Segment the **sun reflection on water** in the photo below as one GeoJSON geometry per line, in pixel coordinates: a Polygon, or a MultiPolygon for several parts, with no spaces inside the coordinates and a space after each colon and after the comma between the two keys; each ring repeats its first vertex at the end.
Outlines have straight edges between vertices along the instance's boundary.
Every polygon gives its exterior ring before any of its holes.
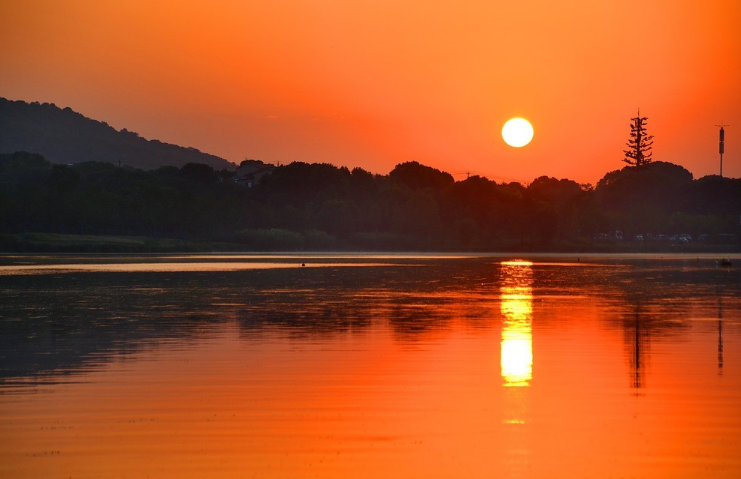
{"type": "Polygon", "coordinates": [[[528,387],[532,377],[533,354],[532,349],[532,262],[520,260],[501,262],[501,311],[503,318],[503,323],[501,347],[501,373],[504,380],[504,385],[508,387],[528,387]]]}

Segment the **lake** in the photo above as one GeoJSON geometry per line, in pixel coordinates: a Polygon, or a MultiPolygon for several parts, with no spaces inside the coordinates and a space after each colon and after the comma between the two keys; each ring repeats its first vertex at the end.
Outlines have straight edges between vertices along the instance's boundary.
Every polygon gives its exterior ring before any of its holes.
{"type": "Polygon", "coordinates": [[[0,255],[0,478],[248,477],[320,478],[627,478],[741,478],[741,255],[732,256],[732,267],[719,266],[713,255],[368,255],[356,254],[246,255],[0,255]]]}

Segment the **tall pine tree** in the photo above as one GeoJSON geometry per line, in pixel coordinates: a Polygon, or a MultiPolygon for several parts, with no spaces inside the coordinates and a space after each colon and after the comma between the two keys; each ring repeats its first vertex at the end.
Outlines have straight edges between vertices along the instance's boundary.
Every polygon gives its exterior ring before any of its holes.
{"type": "Polygon", "coordinates": [[[632,122],[630,126],[631,130],[629,141],[626,144],[628,149],[624,151],[626,157],[622,160],[632,166],[644,166],[652,161],[652,155],[653,135],[647,135],[646,126],[648,118],[640,116],[640,110],[638,110],[638,116],[630,119],[632,122]]]}

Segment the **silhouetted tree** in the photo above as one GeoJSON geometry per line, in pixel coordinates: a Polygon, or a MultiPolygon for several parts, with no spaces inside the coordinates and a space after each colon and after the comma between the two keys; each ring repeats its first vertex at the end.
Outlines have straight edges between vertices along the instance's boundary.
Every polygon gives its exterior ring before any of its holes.
{"type": "Polygon", "coordinates": [[[668,228],[669,215],[680,210],[686,198],[690,197],[689,193],[693,183],[693,176],[689,171],[678,165],[660,161],[655,161],[641,168],[629,167],[608,173],[599,181],[595,192],[603,211],[616,214],[615,218],[619,218],[612,226],[627,233],[649,232],[660,233],[668,228]]]}
{"type": "Polygon", "coordinates": [[[530,201],[531,212],[534,216],[533,223],[537,228],[539,239],[544,243],[551,243],[559,234],[566,233],[575,228],[572,219],[576,213],[577,204],[584,192],[579,184],[572,180],[551,178],[545,175],[534,180],[526,189],[526,199],[530,201]]]}
{"type": "Polygon", "coordinates": [[[454,184],[454,178],[450,174],[431,167],[422,165],[416,161],[412,161],[399,164],[389,173],[389,178],[399,182],[413,189],[426,188],[431,188],[440,189],[454,184]]]}
{"type": "Polygon", "coordinates": [[[581,186],[573,180],[551,178],[546,176],[542,176],[534,180],[526,189],[528,195],[560,207],[582,192],[581,186]]]}
{"type": "Polygon", "coordinates": [[[179,175],[182,177],[195,181],[203,183],[211,183],[219,181],[219,177],[215,170],[209,165],[202,163],[188,163],[180,168],[179,175]]]}
{"type": "Polygon", "coordinates": [[[626,157],[622,160],[630,165],[639,167],[648,164],[652,161],[652,155],[653,135],[648,135],[646,131],[646,125],[648,118],[640,116],[640,110],[638,110],[638,116],[633,118],[630,127],[631,128],[630,139],[626,144],[629,150],[624,150],[626,157]]]}

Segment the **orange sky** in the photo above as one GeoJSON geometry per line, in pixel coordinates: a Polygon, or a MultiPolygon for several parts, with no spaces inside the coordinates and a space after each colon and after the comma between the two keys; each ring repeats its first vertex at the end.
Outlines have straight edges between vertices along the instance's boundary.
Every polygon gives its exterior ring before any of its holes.
{"type": "Polygon", "coordinates": [[[399,162],[414,160],[458,175],[467,171],[497,180],[531,181],[540,174],[594,183],[609,171],[620,168],[630,120],[639,106],[655,138],[654,159],[680,163],[697,177],[718,173],[717,126],[720,122],[728,123],[724,175],[741,178],[741,2],[737,0],[599,1],[590,0],[534,1],[391,0],[109,1],[3,0],[0,4],[0,96],[15,100],[52,102],[146,137],[197,148],[237,162],[249,157],[270,162],[321,161],[386,174],[399,162]],[[506,146],[499,135],[504,122],[515,115],[530,119],[536,131],[532,144],[519,150],[506,146]]]}

